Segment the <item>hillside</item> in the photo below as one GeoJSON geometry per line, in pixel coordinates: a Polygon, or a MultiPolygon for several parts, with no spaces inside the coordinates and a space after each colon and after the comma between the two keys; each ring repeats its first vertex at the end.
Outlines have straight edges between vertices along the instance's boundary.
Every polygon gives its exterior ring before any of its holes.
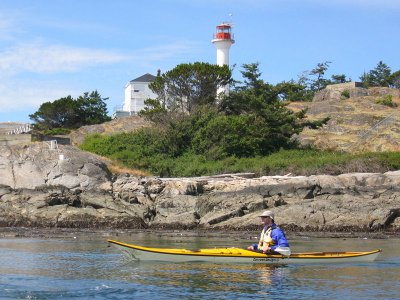
{"type": "Polygon", "coordinates": [[[110,134],[126,132],[130,132],[138,129],[144,127],[150,126],[152,124],[143,118],[138,116],[129,116],[131,117],[126,117],[112,120],[101,124],[84,126],[70,133],[70,137],[72,145],[80,145],[83,141],[86,135],[91,134],[110,134]]]}
{"type": "MultiPolygon", "coordinates": [[[[288,105],[289,110],[297,111],[307,108],[307,120],[318,120],[329,117],[328,123],[321,128],[317,129],[306,128],[297,138],[302,145],[309,145],[322,150],[332,150],[344,152],[352,152],[370,151],[374,152],[387,151],[400,151],[400,90],[380,87],[366,89],[358,86],[355,82],[332,85],[316,94],[312,102],[293,102],[288,105]],[[389,97],[398,107],[392,107],[377,103],[389,97]]],[[[70,134],[72,144],[77,145],[81,144],[85,136],[92,133],[109,134],[121,132],[129,132],[147,126],[151,126],[151,123],[138,116],[134,116],[114,120],[101,124],[82,127],[70,134]]]]}
{"type": "Polygon", "coordinates": [[[387,88],[370,88],[368,89],[357,87],[355,83],[342,84],[332,85],[316,94],[312,102],[293,102],[288,105],[289,108],[295,111],[306,108],[308,109],[306,116],[310,120],[322,119],[326,117],[330,118],[327,124],[318,129],[306,129],[297,137],[302,145],[310,145],[322,150],[331,150],[347,152],[353,152],[370,151],[374,152],[387,151],[400,151],[400,90],[387,88]],[[385,99],[391,99],[393,103],[397,104],[397,108],[377,103],[385,99]]]}

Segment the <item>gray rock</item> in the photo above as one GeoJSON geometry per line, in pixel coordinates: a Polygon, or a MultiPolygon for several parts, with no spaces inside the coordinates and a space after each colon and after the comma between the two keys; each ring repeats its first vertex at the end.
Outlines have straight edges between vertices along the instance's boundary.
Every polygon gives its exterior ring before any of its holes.
{"type": "Polygon", "coordinates": [[[259,214],[266,209],[274,210],[276,217],[276,222],[288,229],[308,231],[378,231],[385,230],[400,231],[400,170],[384,173],[352,173],[335,176],[328,175],[296,176],[268,176],[257,178],[248,178],[233,175],[193,178],[174,178],[136,177],[128,175],[119,175],[112,180],[105,164],[95,156],[69,146],[61,146],[58,151],[50,150],[46,144],[37,143],[27,147],[1,147],[0,152],[0,226],[92,228],[164,228],[185,229],[204,228],[211,229],[252,230],[260,227],[259,214]],[[60,160],[59,153],[64,153],[64,160],[60,160]]]}
{"type": "Polygon", "coordinates": [[[0,184],[6,185],[16,189],[20,188],[27,189],[32,189],[44,185],[59,185],[64,186],[70,189],[95,189],[102,184],[110,181],[110,175],[105,164],[93,155],[70,146],[60,146],[56,149],[51,150],[44,141],[43,143],[35,143],[25,147],[20,147],[0,146],[0,184]],[[60,155],[63,155],[63,160],[60,159],[60,155]]]}

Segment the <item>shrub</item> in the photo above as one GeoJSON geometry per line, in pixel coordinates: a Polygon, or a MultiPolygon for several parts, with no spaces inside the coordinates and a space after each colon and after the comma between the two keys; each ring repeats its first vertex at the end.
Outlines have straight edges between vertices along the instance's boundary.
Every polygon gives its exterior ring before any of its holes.
{"type": "Polygon", "coordinates": [[[350,98],[350,94],[349,90],[345,90],[341,92],[341,99],[346,99],[350,98]]]}
{"type": "Polygon", "coordinates": [[[393,96],[389,94],[390,95],[386,95],[382,97],[375,102],[378,104],[380,104],[391,107],[397,107],[397,104],[393,102],[393,96]]]}
{"type": "Polygon", "coordinates": [[[249,172],[254,173],[258,176],[269,175],[284,175],[290,173],[295,175],[330,174],[339,174],[349,172],[383,172],[400,169],[400,152],[392,152],[354,154],[304,149],[282,150],[267,156],[246,157],[240,158],[232,155],[221,159],[212,159],[204,155],[188,151],[179,156],[173,156],[171,152],[163,150],[162,145],[163,136],[153,131],[154,136],[150,136],[150,131],[140,133],[138,137],[131,133],[112,136],[91,135],[86,138],[81,148],[110,158],[131,169],[137,169],[161,177],[187,177],[211,175],[227,173],[236,173],[249,172]]]}
{"type": "Polygon", "coordinates": [[[70,133],[71,131],[71,129],[65,128],[54,128],[52,129],[46,130],[42,133],[45,135],[66,135],[70,133]]]}

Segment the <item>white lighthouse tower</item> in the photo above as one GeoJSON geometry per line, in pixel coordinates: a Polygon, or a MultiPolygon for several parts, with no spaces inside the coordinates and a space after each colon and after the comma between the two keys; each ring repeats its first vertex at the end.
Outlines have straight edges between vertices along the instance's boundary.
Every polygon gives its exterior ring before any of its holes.
{"type": "MultiPolygon", "coordinates": [[[[217,65],[221,66],[225,65],[229,66],[229,50],[231,46],[234,42],[232,31],[231,33],[232,26],[230,23],[224,22],[216,26],[216,32],[212,41],[215,46],[217,50],[217,65]]],[[[218,89],[218,94],[223,91],[225,94],[229,93],[229,85],[224,86],[218,89]]]]}

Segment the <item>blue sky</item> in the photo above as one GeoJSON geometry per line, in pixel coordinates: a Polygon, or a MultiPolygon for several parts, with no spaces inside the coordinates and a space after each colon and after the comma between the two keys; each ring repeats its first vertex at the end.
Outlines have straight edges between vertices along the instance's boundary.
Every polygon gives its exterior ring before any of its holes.
{"type": "Polygon", "coordinates": [[[69,95],[76,97],[83,93],[98,90],[103,97],[109,97],[107,103],[110,116],[115,106],[123,104],[124,87],[127,82],[146,73],[156,74],[158,68],[164,73],[179,64],[199,61],[216,63],[216,51],[211,41],[216,25],[223,21],[232,21],[236,41],[230,52],[230,63],[235,65],[234,78],[240,80],[240,66],[246,63],[259,62],[263,80],[274,84],[284,80],[297,79],[302,72],[313,69],[319,62],[332,61],[327,75],[344,74],[356,81],[364,71],[372,70],[381,59],[395,72],[400,69],[398,32],[400,28],[400,0],[394,0],[186,0],[156,0],[150,1],[110,0],[0,0],[0,122],[13,121],[29,122],[28,115],[34,113],[44,101],[52,101],[69,95]]]}

